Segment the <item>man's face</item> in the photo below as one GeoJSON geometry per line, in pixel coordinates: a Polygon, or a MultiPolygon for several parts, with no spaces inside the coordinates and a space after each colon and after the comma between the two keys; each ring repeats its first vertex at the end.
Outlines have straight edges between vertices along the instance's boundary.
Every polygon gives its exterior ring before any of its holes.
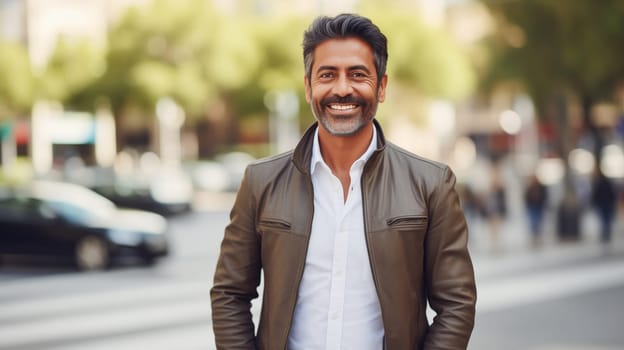
{"type": "Polygon", "coordinates": [[[305,77],[306,99],[311,106],[314,115],[321,125],[330,133],[337,136],[347,136],[354,135],[372,120],[376,114],[377,104],[385,100],[386,75],[379,84],[374,63],[373,52],[369,45],[357,38],[328,39],[316,47],[313,54],[313,62],[310,78],[305,77]]]}

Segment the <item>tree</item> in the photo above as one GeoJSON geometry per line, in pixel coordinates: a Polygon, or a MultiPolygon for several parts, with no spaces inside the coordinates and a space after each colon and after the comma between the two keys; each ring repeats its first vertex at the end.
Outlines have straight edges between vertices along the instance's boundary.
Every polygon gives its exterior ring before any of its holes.
{"type": "MultiPolygon", "coordinates": [[[[596,101],[609,100],[616,84],[624,78],[624,66],[621,62],[624,56],[624,2],[616,0],[606,0],[599,3],[587,0],[572,1],[552,0],[495,1],[483,0],[498,20],[498,31],[489,43],[493,58],[491,67],[484,80],[484,87],[491,87],[500,81],[513,80],[521,82],[536,103],[540,118],[546,119],[553,118],[565,128],[567,124],[564,100],[571,96],[581,99],[583,106],[585,123],[594,133],[600,144],[600,136],[589,115],[589,110],[596,101]],[[560,112],[549,115],[548,110],[554,104],[560,112]]],[[[599,148],[595,153],[599,157],[599,148]]]]}
{"type": "Polygon", "coordinates": [[[0,113],[0,120],[12,118],[16,115],[20,114],[27,113],[32,104],[34,84],[32,72],[28,55],[24,47],[18,44],[4,42],[0,41],[0,72],[0,113]]]}
{"type": "Polygon", "coordinates": [[[57,38],[56,45],[42,72],[36,76],[37,87],[36,92],[36,97],[61,102],[68,108],[77,108],[89,110],[93,109],[93,105],[81,99],[85,90],[99,78],[104,73],[104,49],[94,47],[88,40],[70,40],[64,37],[57,38]]]}
{"type": "Polygon", "coordinates": [[[301,51],[302,34],[309,23],[310,18],[296,17],[256,17],[248,19],[250,24],[248,35],[253,42],[257,43],[258,57],[257,69],[253,71],[247,83],[240,88],[232,91],[232,100],[238,115],[254,117],[259,113],[266,114],[265,97],[270,91],[285,90],[295,91],[299,97],[302,117],[302,124],[307,125],[313,118],[307,108],[303,108],[305,101],[303,80],[304,76],[303,57],[301,51]]]}
{"type": "MultiPolygon", "coordinates": [[[[594,153],[597,163],[600,164],[602,147],[605,141],[599,126],[595,124],[590,115],[590,109],[596,101],[609,100],[616,84],[624,78],[624,67],[621,62],[624,57],[624,2],[616,0],[606,0],[598,2],[586,0],[569,1],[557,0],[518,0],[503,1],[483,0],[498,18],[498,31],[490,44],[494,55],[492,68],[484,81],[491,86],[502,80],[513,80],[521,82],[534,100],[540,120],[549,120],[559,127],[556,134],[559,154],[565,163],[573,145],[571,127],[567,107],[571,98],[581,100],[584,124],[594,139],[594,153]]],[[[561,233],[565,233],[563,223],[576,220],[572,234],[579,235],[578,219],[581,208],[577,201],[570,171],[566,171],[564,179],[566,194],[559,210],[561,233]]]]}
{"type": "Polygon", "coordinates": [[[227,21],[204,0],[184,0],[184,4],[171,0],[156,0],[152,5],[141,10],[132,9],[111,29],[109,37],[109,49],[106,60],[107,70],[94,89],[109,99],[115,111],[120,112],[126,108],[137,108],[147,115],[152,115],[154,106],[158,99],[167,96],[174,98],[190,116],[201,115],[211,101],[218,97],[220,91],[233,89],[245,84],[251,70],[255,69],[256,52],[254,43],[246,35],[245,26],[227,21]]]}
{"type": "Polygon", "coordinates": [[[394,81],[400,84],[414,88],[422,94],[427,96],[448,98],[454,100],[464,98],[472,91],[475,84],[474,72],[467,56],[444,30],[425,25],[417,13],[398,9],[392,9],[388,11],[374,11],[371,17],[382,29],[389,41],[389,56],[388,75],[394,81]]]}

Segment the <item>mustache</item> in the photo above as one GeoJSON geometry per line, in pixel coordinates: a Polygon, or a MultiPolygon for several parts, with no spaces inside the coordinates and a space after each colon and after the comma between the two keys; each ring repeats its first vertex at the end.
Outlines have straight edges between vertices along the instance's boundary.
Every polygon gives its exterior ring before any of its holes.
{"type": "Polygon", "coordinates": [[[320,104],[324,107],[325,107],[330,104],[334,103],[341,104],[354,104],[358,105],[363,106],[367,104],[365,100],[361,98],[353,96],[346,96],[342,97],[338,96],[330,96],[332,97],[327,97],[322,99],[320,104]]]}

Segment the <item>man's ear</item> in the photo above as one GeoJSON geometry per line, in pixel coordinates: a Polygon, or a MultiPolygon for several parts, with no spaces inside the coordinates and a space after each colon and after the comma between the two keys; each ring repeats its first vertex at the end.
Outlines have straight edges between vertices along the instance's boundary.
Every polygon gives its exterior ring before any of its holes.
{"type": "Polygon", "coordinates": [[[387,81],[387,74],[383,76],[380,82],[379,87],[377,93],[377,99],[379,103],[384,102],[385,98],[387,81]]]}
{"type": "Polygon", "coordinates": [[[311,102],[311,91],[310,82],[307,76],[304,76],[305,94],[306,101],[309,103],[311,102]]]}

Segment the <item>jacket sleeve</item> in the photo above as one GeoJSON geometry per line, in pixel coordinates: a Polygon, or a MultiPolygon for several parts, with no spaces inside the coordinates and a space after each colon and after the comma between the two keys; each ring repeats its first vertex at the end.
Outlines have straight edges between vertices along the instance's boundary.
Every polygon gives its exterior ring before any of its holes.
{"type": "Polygon", "coordinates": [[[476,297],[476,290],[473,267],[467,247],[468,237],[466,221],[460,206],[458,195],[454,188],[455,184],[455,178],[451,170],[447,166],[440,178],[440,184],[431,193],[430,204],[430,225],[425,240],[425,282],[428,300],[436,315],[426,336],[424,349],[428,350],[441,349],[466,349],[474,324],[476,297]]]}
{"type": "Polygon", "coordinates": [[[250,167],[246,171],[230,214],[230,221],[226,228],[215,272],[213,286],[211,290],[212,316],[216,346],[218,350],[249,349],[256,349],[256,343],[251,311],[251,300],[258,296],[257,289],[260,282],[261,263],[260,256],[260,240],[255,228],[256,205],[254,196],[250,184],[250,167]]]}

